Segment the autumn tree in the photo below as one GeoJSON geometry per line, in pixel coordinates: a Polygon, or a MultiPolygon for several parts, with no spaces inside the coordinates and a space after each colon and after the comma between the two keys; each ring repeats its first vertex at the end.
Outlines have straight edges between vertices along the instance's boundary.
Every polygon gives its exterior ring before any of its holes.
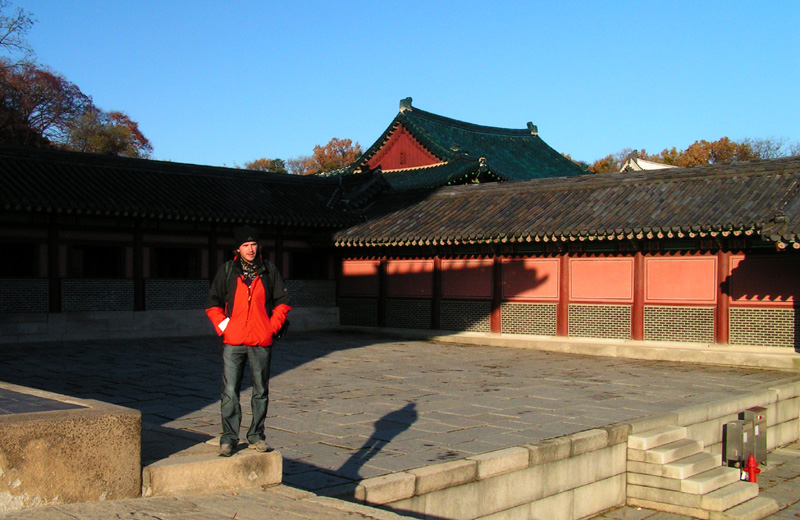
{"type": "Polygon", "coordinates": [[[261,158],[253,161],[247,162],[243,165],[245,169],[258,171],[287,174],[288,172],[285,161],[278,158],[273,159],[261,158]]]}
{"type": "Polygon", "coordinates": [[[138,124],[125,114],[117,111],[105,112],[96,107],[89,96],[59,73],[30,61],[33,53],[25,37],[34,21],[30,14],[19,8],[9,15],[9,0],[0,0],[0,85],[0,142],[39,147],[50,147],[76,151],[137,157],[148,157],[153,147],[139,129],[138,124]]]}
{"type": "Polygon", "coordinates": [[[96,108],[92,108],[83,113],[67,127],[65,138],[62,143],[62,147],[68,150],[98,154],[123,156],[137,158],[148,158],[152,150],[152,146],[139,129],[138,124],[122,112],[114,111],[106,113],[96,108]]]}
{"type": "MultiPolygon", "coordinates": [[[[639,158],[651,161],[679,167],[689,167],[698,165],[719,164],[724,164],[736,161],[748,161],[762,159],[768,159],[800,154],[800,143],[790,144],[784,138],[745,139],[740,142],[734,141],[727,137],[723,137],[715,141],[698,140],[684,150],[679,150],[675,147],[665,149],[658,154],[650,155],[643,149],[637,153],[639,158]]],[[[589,167],[589,171],[596,173],[618,172],[630,153],[631,149],[624,149],[616,154],[607,156],[596,161],[589,167]]]]}
{"type": "Polygon", "coordinates": [[[362,153],[361,145],[357,142],[354,145],[351,139],[343,139],[333,138],[324,146],[318,145],[314,147],[312,156],[302,156],[294,159],[290,159],[287,163],[290,173],[298,175],[305,175],[325,172],[337,169],[348,165],[358,159],[362,153]]]}
{"type": "Polygon", "coordinates": [[[301,156],[287,160],[287,166],[290,173],[296,175],[307,175],[315,173],[315,165],[312,156],[301,156]]]}
{"type": "Polygon", "coordinates": [[[314,147],[312,157],[317,167],[316,173],[321,173],[343,167],[353,162],[361,155],[362,151],[359,142],[353,144],[351,139],[344,139],[332,138],[324,147],[318,145],[314,147]]]}
{"type": "Polygon", "coordinates": [[[0,138],[4,142],[36,146],[45,146],[62,142],[69,126],[92,107],[91,99],[76,86],[60,75],[46,68],[41,68],[29,62],[0,67],[0,138]]]}

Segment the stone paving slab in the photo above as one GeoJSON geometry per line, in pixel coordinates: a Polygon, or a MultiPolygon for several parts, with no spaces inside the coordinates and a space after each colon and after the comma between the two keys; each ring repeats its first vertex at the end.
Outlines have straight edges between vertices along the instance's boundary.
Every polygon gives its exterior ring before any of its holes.
{"type": "MultiPolygon", "coordinates": [[[[771,370],[609,358],[518,349],[400,340],[355,333],[317,332],[291,335],[274,347],[267,438],[285,457],[284,483],[316,491],[366,478],[505,448],[720,399],[795,377],[792,373],[771,370]]],[[[10,345],[0,347],[0,380],[80,397],[102,400],[140,410],[143,415],[143,457],[145,464],[219,436],[220,346],[217,336],[203,337],[92,341],[10,345]],[[172,445],[163,439],[170,430],[183,432],[172,445]]],[[[243,390],[244,430],[249,424],[249,383],[246,377],[243,390]]]]}
{"type": "Polygon", "coordinates": [[[33,413],[47,411],[66,410],[83,408],[82,406],[64,402],[29,394],[22,393],[8,389],[0,388],[0,415],[4,415],[22,413],[33,413]]]}

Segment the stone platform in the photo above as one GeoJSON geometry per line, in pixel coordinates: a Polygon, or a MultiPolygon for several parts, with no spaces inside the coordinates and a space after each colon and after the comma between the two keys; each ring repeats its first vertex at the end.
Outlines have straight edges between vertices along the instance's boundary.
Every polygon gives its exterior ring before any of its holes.
{"type": "MultiPolygon", "coordinates": [[[[456,460],[665,413],[681,408],[734,397],[743,392],[798,379],[795,372],[744,367],[712,366],[652,360],[637,360],[474,345],[433,343],[419,338],[395,339],[367,334],[315,332],[289,335],[274,348],[268,440],[283,454],[283,483],[321,495],[352,496],[359,482],[367,479],[456,460]]],[[[0,349],[0,379],[85,398],[102,400],[141,411],[143,420],[142,458],[146,465],[219,436],[220,351],[217,337],[93,341],[4,345],[0,349]],[[181,433],[173,444],[164,442],[164,434],[181,433]]],[[[249,385],[246,380],[242,404],[248,414],[249,385]]]]}

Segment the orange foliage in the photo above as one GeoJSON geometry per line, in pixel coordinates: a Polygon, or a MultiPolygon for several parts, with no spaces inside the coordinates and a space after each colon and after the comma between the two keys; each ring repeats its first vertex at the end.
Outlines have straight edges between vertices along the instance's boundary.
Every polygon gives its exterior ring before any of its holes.
{"type": "Polygon", "coordinates": [[[316,145],[313,150],[313,155],[300,157],[295,159],[290,159],[287,163],[291,172],[295,174],[303,175],[320,173],[332,170],[346,166],[350,164],[360,157],[362,150],[358,141],[354,145],[351,139],[343,139],[333,138],[324,146],[316,145]]]}

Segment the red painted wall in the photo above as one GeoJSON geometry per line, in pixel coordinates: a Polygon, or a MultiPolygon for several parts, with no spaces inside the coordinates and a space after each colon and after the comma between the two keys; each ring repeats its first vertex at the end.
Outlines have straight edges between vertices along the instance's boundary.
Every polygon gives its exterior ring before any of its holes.
{"type": "Polygon", "coordinates": [[[633,258],[576,258],[570,259],[570,301],[610,302],[617,303],[633,301],[633,272],[634,262],[633,258]]]}
{"type": "Polygon", "coordinates": [[[717,292],[717,258],[713,256],[683,256],[679,257],[650,257],[645,259],[645,303],[682,304],[712,304],[716,302],[717,292]]]}
{"type": "Polygon", "coordinates": [[[751,256],[746,258],[742,255],[738,255],[731,258],[731,269],[730,280],[731,296],[734,304],[774,303],[772,304],[789,303],[800,300],[800,258],[793,256],[767,256],[763,257],[751,256]]]}
{"type": "Polygon", "coordinates": [[[439,164],[443,162],[428,151],[400,125],[394,131],[378,153],[373,156],[367,164],[371,169],[381,165],[382,171],[411,168],[439,164]]]}
{"type": "Polygon", "coordinates": [[[559,293],[559,261],[556,257],[546,259],[522,259],[504,260],[502,265],[503,279],[503,298],[510,301],[521,300],[537,300],[554,301],[558,299],[559,293]]]}
{"type": "Polygon", "coordinates": [[[380,262],[377,260],[344,260],[342,264],[342,274],[339,286],[339,292],[341,296],[350,297],[377,297],[379,294],[379,270],[380,262]]]}
{"type": "Polygon", "coordinates": [[[434,261],[427,260],[388,260],[387,265],[387,297],[414,297],[431,298],[433,293],[433,279],[434,261]]]}
{"type": "Polygon", "coordinates": [[[493,259],[454,259],[442,261],[442,297],[447,298],[459,298],[488,299],[492,297],[493,273],[493,259]]]}

